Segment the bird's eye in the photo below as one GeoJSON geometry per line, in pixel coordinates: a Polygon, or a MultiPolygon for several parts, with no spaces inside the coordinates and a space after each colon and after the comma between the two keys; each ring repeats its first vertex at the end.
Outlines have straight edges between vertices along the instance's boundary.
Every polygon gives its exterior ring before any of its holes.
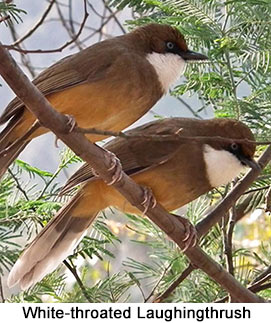
{"type": "Polygon", "coordinates": [[[167,49],[172,50],[174,47],[174,43],[172,42],[167,42],[166,45],[167,49]]]}
{"type": "Polygon", "coordinates": [[[231,143],[230,147],[232,151],[237,151],[239,148],[238,144],[234,143],[231,143]]]}

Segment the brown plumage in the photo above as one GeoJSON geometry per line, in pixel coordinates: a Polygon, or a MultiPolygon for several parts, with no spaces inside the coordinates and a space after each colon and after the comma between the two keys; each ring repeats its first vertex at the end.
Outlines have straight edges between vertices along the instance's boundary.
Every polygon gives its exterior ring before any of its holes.
{"type": "MultiPolygon", "coordinates": [[[[183,142],[174,140],[160,141],[153,141],[140,138],[117,138],[106,144],[105,148],[113,152],[120,160],[124,171],[132,177],[138,184],[150,187],[157,201],[169,211],[175,210],[214,188],[210,182],[212,175],[208,170],[207,163],[211,162],[212,166],[222,174],[221,181],[229,181],[238,174],[246,162],[250,165],[254,163],[252,158],[255,150],[255,144],[238,144],[208,140],[204,142],[183,142]],[[207,148],[212,147],[210,155],[207,148]],[[224,173],[228,173],[228,177],[224,177],[224,173]],[[217,164],[213,164],[214,159],[217,164]],[[231,168],[235,168],[234,173],[231,168]]],[[[19,283],[24,290],[38,281],[53,269],[70,254],[98,213],[109,206],[114,206],[124,212],[139,213],[137,209],[129,204],[118,191],[94,176],[90,166],[84,164],[70,179],[63,189],[62,194],[68,191],[74,186],[82,184],[82,186],[75,195],[58,213],[41,232],[20,257],[9,275],[8,282],[10,286],[19,283]]],[[[132,134],[154,134],[158,135],[173,134],[181,129],[180,136],[220,136],[225,138],[254,140],[252,133],[245,125],[237,121],[228,119],[199,120],[180,118],[172,118],[149,123],[128,132],[132,134]]]]}
{"type": "MultiPolygon", "coordinates": [[[[164,55],[169,53],[166,45],[169,41],[175,44],[173,56],[177,56],[180,62],[193,59],[203,59],[207,57],[188,51],[184,38],[177,29],[167,25],[151,24],[136,29],[128,34],[103,41],[65,58],[43,71],[33,82],[46,97],[55,109],[63,113],[73,116],[80,127],[95,127],[102,130],[120,131],[134,122],[147,112],[161,97],[168,90],[161,83],[162,74],[168,73],[166,67],[159,77],[152,63],[147,59],[149,54],[154,53],[164,55]]],[[[0,125],[7,123],[7,125],[0,135],[0,152],[22,137],[34,123],[35,118],[17,97],[8,104],[0,119],[0,125]]],[[[5,172],[7,168],[29,142],[34,138],[49,130],[41,127],[28,138],[20,142],[4,156],[0,157],[0,176],[5,172]]],[[[170,83],[175,81],[177,75],[166,75],[166,81],[170,83]]],[[[88,135],[89,139],[93,141],[102,140],[102,136],[88,135]]]]}

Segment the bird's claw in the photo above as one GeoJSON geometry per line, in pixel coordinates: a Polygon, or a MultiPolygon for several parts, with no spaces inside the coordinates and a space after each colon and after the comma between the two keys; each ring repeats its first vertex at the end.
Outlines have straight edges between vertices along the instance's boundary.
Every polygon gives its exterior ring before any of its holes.
{"type": "Polygon", "coordinates": [[[71,115],[65,114],[65,117],[66,115],[68,121],[67,122],[66,126],[68,127],[68,133],[71,133],[75,128],[77,124],[75,118],[71,115]]]}
{"type": "Polygon", "coordinates": [[[120,181],[121,180],[123,175],[121,163],[119,159],[113,153],[109,152],[108,153],[108,154],[110,161],[111,166],[108,169],[109,172],[112,172],[112,180],[109,182],[107,182],[107,185],[112,185],[120,181]]]}
{"type": "Polygon", "coordinates": [[[142,206],[143,204],[144,208],[143,214],[145,215],[150,208],[154,208],[157,204],[157,202],[153,194],[151,189],[147,187],[143,187],[143,198],[144,198],[141,204],[142,206]]]}
{"type": "Polygon", "coordinates": [[[183,252],[190,248],[192,248],[196,246],[198,241],[197,231],[196,230],[189,220],[184,217],[180,216],[176,216],[177,219],[183,224],[185,231],[185,236],[183,240],[184,244],[184,248],[182,250],[183,252]]]}
{"type": "MultiPolygon", "coordinates": [[[[111,152],[110,151],[106,151],[107,157],[108,158],[110,163],[110,166],[107,171],[112,173],[112,179],[110,182],[106,182],[108,186],[109,185],[112,185],[121,180],[123,175],[122,170],[122,168],[120,160],[111,152]]],[[[93,175],[98,178],[100,177],[99,173],[93,168],[91,168],[93,175]]]]}
{"type": "Polygon", "coordinates": [[[95,177],[99,178],[99,173],[93,168],[91,168],[92,173],[95,177]]]}

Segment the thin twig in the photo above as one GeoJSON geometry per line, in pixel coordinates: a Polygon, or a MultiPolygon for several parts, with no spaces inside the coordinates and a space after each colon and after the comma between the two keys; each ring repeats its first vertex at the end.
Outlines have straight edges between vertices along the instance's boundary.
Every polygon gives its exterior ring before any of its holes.
{"type": "Polygon", "coordinates": [[[21,43],[29,37],[41,26],[48,15],[51,9],[56,1],[57,0],[51,0],[48,7],[47,8],[44,12],[43,14],[37,23],[30,29],[28,31],[25,35],[18,39],[14,42],[10,45],[15,47],[21,43]]]}
{"type": "Polygon", "coordinates": [[[251,189],[243,193],[243,195],[245,195],[249,194],[263,190],[265,190],[269,188],[271,186],[267,185],[262,187],[251,189]]]}
{"type": "MultiPolygon", "coordinates": [[[[63,15],[59,5],[60,4],[56,3],[56,6],[59,17],[61,22],[63,26],[66,30],[70,38],[73,39],[75,36],[75,32],[71,31],[73,30],[69,28],[63,15]]],[[[82,50],[83,48],[77,38],[74,42],[79,50],[82,50]]],[[[70,10],[69,11],[70,13],[70,10]]]]}
{"type": "MultiPolygon", "coordinates": [[[[34,69],[31,63],[30,57],[27,55],[22,54],[24,53],[20,53],[21,60],[23,65],[27,68],[29,72],[32,77],[33,78],[34,78],[36,74],[34,69]]],[[[17,41],[16,40],[18,37],[17,33],[15,29],[15,25],[14,24],[10,24],[9,28],[13,41],[17,41]]],[[[23,47],[23,43],[20,47],[20,45],[17,46],[21,48],[23,47]]]]}
{"type": "Polygon", "coordinates": [[[29,198],[26,192],[22,187],[18,179],[17,178],[9,168],[8,171],[9,173],[16,183],[16,186],[19,191],[21,191],[21,192],[24,196],[27,201],[29,201],[29,198]]]}
{"type": "Polygon", "coordinates": [[[170,294],[181,284],[196,267],[194,266],[190,263],[188,266],[174,282],[174,283],[170,285],[167,289],[167,290],[157,297],[154,301],[156,303],[160,303],[167,299],[170,294]]]}
{"type": "Polygon", "coordinates": [[[123,26],[123,25],[117,17],[117,14],[121,11],[119,10],[115,11],[114,13],[112,9],[110,6],[109,7],[105,0],[103,0],[101,1],[105,4],[104,5],[108,11],[112,14],[113,14],[113,17],[118,26],[124,35],[125,33],[126,35],[126,31],[124,27],[123,26]]]}
{"type": "Polygon", "coordinates": [[[8,14],[7,16],[1,17],[0,18],[0,23],[6,21],[10,19],[10,17],[8,14]]]}
{"type": "Polygon", "coordinates": [[[219,136],[181,136],[182,129],[179,129],[175,134],[165,135],[157,135],[135,134],[136,133],[131,134],[128,132],[118,132],[105,130],[101,130],[96,128],[86,128],[76,127],[74,131],[80,132],[84,134],[94,134],[103,136],[107,136],[120,137],[128,139],[133,138],[138,138],[146,140],[161,141],[167,141],[171,140],[183,142],[205,142],[207,141],[231,143],[233,142],[237,143],[261,145],[270,145],[271,141],[255,141],[247,139],[242,139],[226,138],[219,136]]]}
{"type": "Polygon", "coordinates": [[[269,266],[261,273],[253,280],[251,284],[254,285],[255,283],[262,282],[262,283],[266,281],[267,280],[266,277],[269,277],[270,280],[271,270],[271,265],[269,266]]]}
{"type": "MultiPolygon", "coordinates": [[[[173,96],[181,103],[192,113],[194,117],[201,119],[204,119],[195,111],[194,111],[192,107],[184,100],[180,97],[173,96]]],[[[170,93],[171,95],[172,90],[170,93]]]]}
{"type": "Polygon", "coordinates": [[[233,207],[230,211],[230,216],[228,225],[228,229],[226,235],[226,240],[225,251],[226,255],[228,272],[234,276],[233,254],[233,243],[232,238],[233,240],[233,234],[234,228],[236,221],[236,211],[234,205],[233,207]]]}
{"type": "Polygon", "coordinates": [[[178,257],[174,259],[173,259],[167,267],[166,265],[166,267],[163,271],[162,275],[161,276],[153,288],[148,296],[146,297],[145,302],[146,302],[154,295],[155,291],[158,287],[160,283],[166,274],[169,269],[171,268],[173,262],[176,261],[177,258],[180,258],[178,257]]]}
{"type": "Polygon", "coordinates": [[[7,49],[12,50],[18,51],[18,52],[26,54],[27,53],[51,53],[60,52],[67,47],[76,41],[79,37],[82,32],[85,25],[87,19],[89,15],[87,11],[87,9],[86,0],[82,0],[84,1],[84,16],[82,22],[78,31],[76,35],[71,39],[61,46],[57,48],[53,49],[38,49],[36,50],[22,49],[19,47],[18,47],[11,45],[1,45],[7,49]]]}
{"type": "Polygon", "coordinates": [[[63,262],[65,265],[70,271],[73,275],[77,282],[79,286],[82,291],[82,292],[89,303],[92,303],[93,301],[89,296],[87,291],[85,287],[76,270],[76,268],[71,265],[70,264],[67,260],[64,260],[63,262]]]}

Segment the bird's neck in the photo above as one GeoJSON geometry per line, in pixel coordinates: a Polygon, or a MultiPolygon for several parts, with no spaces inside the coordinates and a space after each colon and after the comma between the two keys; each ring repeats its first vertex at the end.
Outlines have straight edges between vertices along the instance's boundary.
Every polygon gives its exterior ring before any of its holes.
{"type": "Polygon", "coordinates": [[[217,150],[213,148],[210,145],[206,144],[203,147],[203,155],[206,166],[206,171],[209,182],[212,187],[218,187],[225,184],[229,182],[237,176],[245,168],[238,159],[238,158],[231,153],[225,150],[217,150]]]}
{"type": "Polygon", "coordinates": [[[148,54],[147,55],[147,59],[154,68],[156,72],[162,88],[165,94],[169,89],[169,88],[183,73],[185,69],[186,64],[184,60],[179,56],[175,54],[169,53],[164,54],[153,52],[148,54]]]}

